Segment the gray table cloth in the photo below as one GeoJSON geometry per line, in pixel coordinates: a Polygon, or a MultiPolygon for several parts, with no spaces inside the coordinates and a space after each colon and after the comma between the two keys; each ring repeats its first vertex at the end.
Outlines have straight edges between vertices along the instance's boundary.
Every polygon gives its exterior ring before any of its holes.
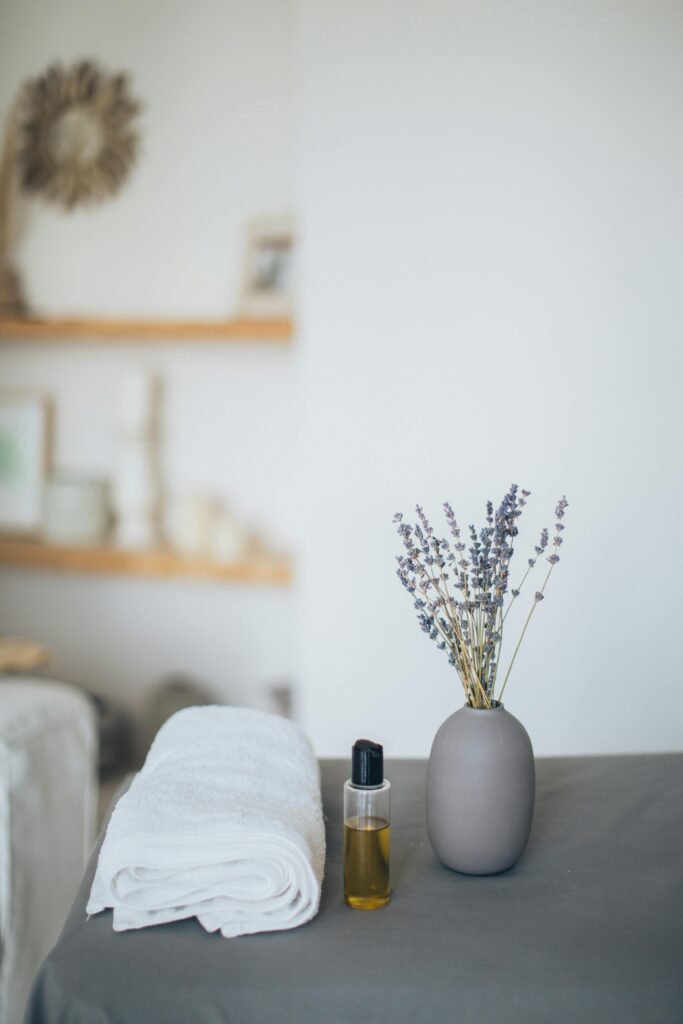
{"type": "Polygon", "coordinates": [[[340,761],[322,762],[323,797],[327,823],[328,855],[320,913],[314,921],[296,930],[227,940],[207,933],[194,920],[116,935],[108,911],[87,921],[84,909],[95,866],[94,854],[60,940],[38,973],[27,1011],[27,1024],[326,1024],[390,1022],[394,1024],[601,1022],[664,1024],[683,1021],[683,755],[538,760],[537,805],[530,843],[518,866],[496,877],[468,877],[444,869],[434,858],[426,837],[423,798],[426,764],[422,761],[388,761],[387,774],[393,784],[392,902],[374,913],[350,910],[342,899],[342,786],[348,766],[340,761]]]}

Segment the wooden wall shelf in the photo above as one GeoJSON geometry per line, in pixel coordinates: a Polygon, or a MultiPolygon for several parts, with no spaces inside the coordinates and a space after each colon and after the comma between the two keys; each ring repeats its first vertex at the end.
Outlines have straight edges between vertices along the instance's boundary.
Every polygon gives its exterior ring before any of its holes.
{"type": "Polygon", "coordinates": [[[0,341],[27,339],[50,341],[74,340],[85,341],[117,340],[121,341],[246,342],[290,342],[295,328],[290,318],[267,319],[245,318],[206,321],[87,319],[46,319],[0,320],[0,341]]]}
{"type": "Polygon", "coordinates": [[[290,561],[285,556],[264,556],[235,563],[218,563],[204,559],[188,559],[166,548],[141,552],[118,549],[112,546],[86,547],[59,546],[38,542],[0,539],[0,565],[8,565],[37,569],[93,574],[172,579],[199,579],[248,584],[285,585],[291,583],[292,573],[290,561]]]}

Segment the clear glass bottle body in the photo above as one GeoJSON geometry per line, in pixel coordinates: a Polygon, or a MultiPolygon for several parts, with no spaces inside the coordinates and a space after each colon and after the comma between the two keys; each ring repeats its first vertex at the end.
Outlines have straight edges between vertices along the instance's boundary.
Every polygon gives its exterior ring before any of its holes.
{"type": "Polygon", "coordinates": [[[356,909],[377,909],[386,905],[390,898],[390,803],[391,785],[386,778],[381,785],[373,787],[356,786],[348,779],[344,786],[344,897],[346,904],[356,909]]]}

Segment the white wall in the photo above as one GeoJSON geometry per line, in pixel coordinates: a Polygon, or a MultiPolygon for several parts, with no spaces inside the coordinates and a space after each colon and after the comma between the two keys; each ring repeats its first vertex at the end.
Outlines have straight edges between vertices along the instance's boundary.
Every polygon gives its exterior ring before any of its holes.
{"type": "Polygon", "coordinates": [[[464,523],[479,519],[485,498],[498,498],[513,479],[533,491],[523,538],[530,546],[563,491],[570,498],[563,556],[518,660],[505,697],[541,753],[636,751],[683,747],[683,695],[679,638],[681,465],[682,181],[683,9],[677,2],[488,3],[393,0],[339,3],[302,0],[300,22],[303,84],[301,205],[306,246],[302,287],[307,485],[303,617],[303,714],[321,753],[344,752],[358,734],[382,738],[389,753],[424,755],[441,720],[462,702],[458,680],[442,655],[418,629],[409,600],[393,574],[398,547],[390,517],[420,501],[437,517],[441,501],[450,499],[464,523]]]}
{"type": "MultiPolygon", "coordinates": [[[[21,204],[18,260],[33,308],[49,313],[181,317],[221,317],[234,310],[240,288],[244,231],[251,217],[292,209],[294,172],[294,79],[291,5],[281,0],[205,0],[200,4],[96,0],[5,0],[0,7],[0,116],[5,114],[21,82],[42,72],[51,61],[94,57],[111,70],[128,70],[134,91],[144,102],[141,157],[121,196],[95,209],[66,213],[35,200],[21,204]]],[[[212,490],[276,546],[290,547],[295,541],[292,477],[295,468],[297,371],[294,354],[276,346],[60,344],[20,344],[0,348],[0,385],[34,387],[52,395],[55,402],[55,467],[107,476],[114,467],[113,421],[116,390],[129,368],[141,363],[163,377],[163,468],[168,497],[196,489],[212,490]]],[[[294,658],[292,595],[286,589],[67,577],[5,570],[0,574],[0,631],[33,636],[53,646],[55,674],[123,698],[131,708],[140,708],[149,689],[166,673],[178,668],[196,675],[226,700],[259,701],[266,686],[291,675],[294,658]]]]}
{"type": "Polygon", "coordinates": [[[33,306],[54,313],[221,317],[233,308],[240,282],[240,246],[246,221],[256,215],[291,209],[294,177],[294,87],[292,6],[288,0],[203,0],[195,5],[178,0],[30,0],[4,0],[0,9],[0,110],[4,114],[22,82],[43,72],[50,63],[93,57],[113,71],[126,70],[131,74],[133,91],[143,102],[141,159],[119,198],[94,211],[84,208],[67,213],[44,203],[23,204],[21,260],[33,306]]]}
{"type": "MultiPolygon", "coordinates": [[[[289,3],[159,3],[4,0],[0,36],[0,109],[26,74],[39,71],[53,56],[96,55],[112,67],[128,67],[146,104],[143,158],[122,198],[96,212],[62,216],[36,204],[26,209],[21,259],[34,301],[56,312],[219,315],[230,308],[238,282],[238,228],[252,213],[289,206],[295,190],[304,230],[300,390],[295,356],[280,352],[159,347],[148,354],[167,379],[167,479],[176,487],[212,481],[276,538],[302,544],[302,601],[296,622],[289,594],[224,588],[35,576],[5,571],[0,580],[0,629],[42,634],[57,648],[59,673],[121,692],[133,705],[168,667],[193,668],[234,699],[247,699],[261,681],[296,667],[302,676],[301,713],[321,754],[344,753],[358,734],[376,735],[392,754],[425,754],[438,723],[461,702],[459,684],[442,656],[417,628],[409,601],[394,576],[394,512],[422,501],[434,514],[448,497],[465,523],[514,479],[534,492],[522,541],[531,544],[563,490],[570,500],[564,554],[506,691],[506,705],[526,723],[539,753],[663,749],[683,746],[677,611],[681,545],[676,530],[681,499],[680,444],[682,165],[680,122],[682,10],[672,2],[517,3],[299,0],[296,60],[289,3]],[[303,404],[303,518],[296,522],[297,394],[303,404]]],[[[114,383],[136,350],[65,348],[1,350],[0,378],[53,389],[58,401],[57,453],[60,464],[101,471],[111,466],[111,406],[114,383]]]]}

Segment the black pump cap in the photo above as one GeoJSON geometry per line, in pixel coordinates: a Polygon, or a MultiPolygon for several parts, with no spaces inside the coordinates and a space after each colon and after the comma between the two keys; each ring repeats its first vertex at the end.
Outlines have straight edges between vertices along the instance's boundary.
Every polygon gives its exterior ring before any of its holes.
{"type": "Polygon", "coordinates": [[[369,787],[381,785],[384,781],[383,768],[383,746],[367,739],[358,739],[354,744],[352,750],[352,783],[357,786],[369,787]]]}

